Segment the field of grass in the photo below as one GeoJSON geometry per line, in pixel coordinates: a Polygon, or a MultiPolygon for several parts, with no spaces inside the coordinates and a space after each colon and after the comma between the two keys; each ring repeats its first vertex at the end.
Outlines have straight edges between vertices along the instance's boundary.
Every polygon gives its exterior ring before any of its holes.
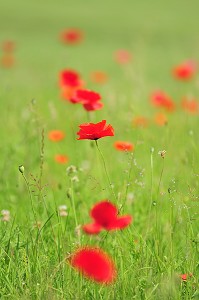
{"type": "MultiPolygon", "coordinates": [[[[10,221],[4,221],[2,215],[0,225],[0,299],[39,299],[43,300],[66,299],[114,299],[145,299],[149,300],[168,299],[199,299],[199,113],[192,114],[182,109],[180,104],[183,97],[189,96],[199,101],[199,73],[190,81],[178,81],[170,74],[173,67],[186,60],[199,61],[198,11],[199,5],[198,0],[148,1],[93,1],[89,0],[65,1],[43,1],[7,0],[0,3],[0,44],[10,39],[15,42],[14,58],[16,63],[11,67],[0,66],[0,154],[0,210],[10,210],[10,221]],[[117,277],[111,285],[100,284],[86,278],[70,265],[69,258],[79,247],[92,245],[102,248],[113,260],[117,269],[117,277]],[[101,93],[104,108],[88,113],[80,106],[60,99],[59,72],[65,69],[73,69],[80,73],[88,89],[101,93]],[[86,235],[80,227],[90,222],[89,211],[94,204],[107,198],[120,209],[121,215],[130,214],[134,220],[125,230],[103,231],[97,235],[86,235]],[[95,123],[105,120],[114,127],[115,135],[98,140],[99,151],[92,140],[77,140],[78,125],[89,122],[95,123]],[[163,90],[171,96],[177,108],[172,112],[163,111],[167,118],[167,124],[160,126],[154,123],[154,116],[160,109],[151,105],[150,96],[154,90],[163,90]],[[85,38],[79,45],[65,45],[58,39],[61,31],[72,27],[81,29],[85,38]],[[114,53],[119,49],[125,49],[133,55],[129,63],[121,65],[114,60],[114,53]],[[118,152],[113,145],[117,140],[132,142],[135,148],[133,152],[118,152]],[[50,130],[63,130],[66,136],[63,141],[54,143],[47,137],[50,130]],[[93,82],[90,77],[92,71],[104,71],[109,79],[103,84],[93,82]],[[142,115],[150,121],[145,128],[133,125],[133,119],[142,115]],[[54,158],[55,154],[66,154],[69,159],[68,164],[58,164],[54,158]],[[64,217],[59,214],[59,205],[66,205],[68,215],[64,217]],[[73,164],[78,171],[71,175],[65,170],[73,164]],[[181,274],[187,274],[187,280],[181,280],[181,274]],[[167,151],[163,158],[159,153],[163,150],[167,151]],[[17,168],[24,165],[24,174],[17,168]]],[[[0,48],[0,60],[3,54],[0,48]]]]}

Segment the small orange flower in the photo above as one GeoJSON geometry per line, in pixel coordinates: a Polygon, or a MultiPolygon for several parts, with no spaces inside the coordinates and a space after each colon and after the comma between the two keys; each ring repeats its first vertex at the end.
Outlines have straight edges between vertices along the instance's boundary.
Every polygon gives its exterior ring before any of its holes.
{"type": "Polygon", "coordinates": [[[181,103],[182,109],[190,113],[195,114],[199,113],[199,102],[196,100],[192,98],[193,99],[190,99],[184,98],[181,103]]]}
{"type": "Polygon", "coordinates": [[[5,68],[9,68],[13,66],[15,62],[13,55],[9,54],[6,54],[2,56],[1,59],[0,64],[5,68]]]}
{"type": "Polygon", "coordinates": [[[134,149],[134,145],[132,143],[124,141],[116,141],[114,144],[115,149],[117,149],[119,151],[133,151],[134,149]]]}
{"type": "Polygon", "coordinates": [[[106,73],[101,71],[98,71],[94,72],[90,74],[91,80],[95,83],[103,84],[107,81],[108,77],[106,73]]]}
{"type": "Polygon", "coordinates": [[[55,156],[55,161],[61,164],[66,164],[69,160],[67,156],[66,155],[58,154],[56,155],[55,156]]]}
{"type": "Polygon", "coordinates": [[[155,123],[160,126],[163,126],[167,124],[168,120],[167,121],[167,116],[163,113],[160,112],[156,114],[154,118],[155,123]]]}
{"type": "Polygon", "coordinates": [[[133,125],[136,127],[140,127],[144,128],[148,126],[149,122],[147,118],[143,116],[138,116],[136,117],[135,117],[133,121],[133,125]]]}
{"type": "Polygon", "coordinates": [[[15,47],[15,45],[14,41],[8,40],[6,41],[4,41],[2,45],[2,50],[7,53],[9,52],[9,53],[14,51],[15,47]]]}
{"type": "Polygon", "coordinates": [[[49,132],[48,136],[49,140],[54,141],[52,142],[57,142],[63,140],[65,137],[65,135],[63,131],[57,130],[53,130],[49,132]]]}

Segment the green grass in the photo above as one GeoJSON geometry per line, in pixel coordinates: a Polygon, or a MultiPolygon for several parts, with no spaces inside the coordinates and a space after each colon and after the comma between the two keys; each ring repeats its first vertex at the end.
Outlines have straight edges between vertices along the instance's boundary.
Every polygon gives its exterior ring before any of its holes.
{"type": "Polygon", "coordinates": [[[183,83],[173,80],[171,70],[174,65],[190,58],[198,60],[199,47],[198,32],[198,1],[142,1],[62,1],[7,1],[1,2],[0,15],[0,42],[9,39],[16,41],[15,66],[10,69],[0,68],[0,108],[1,116],[0,149],[1,153],[0,168],[0,210],[7,209],[11,212],[10,222],[0,222],[0,299],[7,299],[152,299],[199,299],[199,201],[198,197],[199,187],[199,143],[198,136],[199,118],[179,110],[168,115],[168,126],[161,127],[151,124],[146,128],[133,128],[132,119],[139,114],[153,119],[156,109],[150,106],[149,96],[152,91],[159,88],[169,93],[178,106],[184,94],[199,98],[198,74],[191,82],[183,83]],[[108,172],[117,200],[113,197],[99,152],[91,141],[76,141],[77,126],[88,121],[88,116],[82,108],[59,100],[58,75],[63,68],[71,68],[79,71],[87,83],[88,88],[100,92],[103,97],[104,109],[91,114],[90,118],[94,123],[105,119],[115,128],[115,136],[99,140],[99,146],[104,155],[108,172]],[[113,286],[101,286],[86,279],[70,267],[67,258],[78,246],[79,241],[82,245],[96,245],[102,247],[115,261],[119,273],[113,286]],[[107,198],[120,207],[123,203],[122,213],[133,215],[133,224],[123,231],[100,233],[99,237],[87,236],[81,231],[79,237],[75,232],[76,224],[72,202],[71,193],[74,201],[78,225],[89,223],[89,211],[93,204],[107,198]],[[81,28],[85,33],[85,41],[77,46],[64,46],[59,41],[59,32],[68,27],[81,28]],[[123,47],[133,53],[133,61],[127,66],[118,66],[113,59],[113,52],[123,47]],[[115,140],[127,140],[136,144],[133,154],[117,152],[112,146],[115,140]],[[102,70],[108,74],[109,80],[104,86],[91,83],[89,73],[96,70],[102,70]],[[58,129],[66,131],[66,137],[61,143],[53,143],[48,140],[48,130],[58,129]],[[75,165],[80,169],[77,174],[80,182],[71,184],[71,179],[65,171],[68,165],[75,165]],[[56,164],[53,156],[58,153],[64,153],[69,156],[69,163],[65,166],[56,164]],[[68,205],[68,216],[61,219],[57,210],[62,203],[68,205]],[[186,282],[182,282],[179,275],[185,273],[194,274],[186,282]],[[26,183],[18,168],[22,163],[25,168],[26,183]],[[167,150],[164,160],[157,153],[161,150],[167,150]],[[35,220],[42,222],[40,229],[34,228],[35,220]],[[42,167],[41,185],[36,184],[42,167]]]}

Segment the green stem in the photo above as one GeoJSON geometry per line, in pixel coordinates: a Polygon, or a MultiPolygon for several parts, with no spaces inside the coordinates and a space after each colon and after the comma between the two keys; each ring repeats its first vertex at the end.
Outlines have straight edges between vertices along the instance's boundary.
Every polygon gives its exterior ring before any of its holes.
{"type": "Polygon", "coordinates": [[[107,169],[105,161],[104,156],[98,145],[97,139],[96,141],[95,139],[96,146],[98,150],[102,160],[105,172],[108,182],[110,189],[116,201],[117,201],[117,198],[113,189],[113,186],[110,179],[107,169]]]}

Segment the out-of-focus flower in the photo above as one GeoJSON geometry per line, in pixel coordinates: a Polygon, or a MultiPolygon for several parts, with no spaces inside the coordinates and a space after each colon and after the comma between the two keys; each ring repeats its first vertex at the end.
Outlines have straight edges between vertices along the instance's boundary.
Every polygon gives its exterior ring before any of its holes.
{"type": "Polygon", "coordinates": [[[172,71],[174,77],[179,80],[189,80],[193,78],[196,72],[196,63],[193,61],[189,60],[184,62],[179,65],[175,66],[172,71]]]}
{"type": "Polygon", "coordinates": [[[9,222],[10,220],[10,211],[8,210],[2,210],[1,212],[2,218],[0,219],[4,222],[9,222]]]}
{"type": "Polygon", "coordinates": [[[67,171],[67,175],[71,175],[78,172],[78,168],[76,166],[72,165],[68,167],[67,166],[66,173],[67,171]]]}
{"type": "Polygon", "coordinates": [[[64,139],[65,137],[65,135],[63,131],[59,130],[53,130],[49,132],[48,135],[49,140],[53,141],[54,142],[58,142],[64,139]]]}
{"type": "Polygon", "coordinates": [[[91,80],[95,83],[102,84],[106,83],[108,79],[108,75],[104,72],[100,71],[94,71],[96,72],[92,72],[90,75],[91,80]]]}
{"type": "Polygon", "coordinates": [[[193,98],[184,98],[181,102],[181,106],[183,110],[189,113],[194,114],[198,114],[199,112],[199,101],[198,101],[193,98]]]}
{"type": "Polygon", "coordinates": [[[134,150],[134,146],[131,142],[123,141],[116,141],[114,144],[115,149],[117,149],[119,151],[132,151],[134,150]]]}
{"type": "Polygon", "coordinates": [[[74,96],[69,100],[73,103],[81,103],[86,110],[89,111],[97,110],[102,108],[103,107],[103,103],[100,102],[101,98],[100,94],[93,91],[87,90],[78,89],[74,94],[74,96]]]}
{"type": "Polygon", "coordinates": [[[180,274],[180,279],[181,277],[182,281],[187,281],[188,277],[192,277],[194,275],[191,273],[189,274],[180,274]]]}
{"type": "Polygon", "coordinates": [[[84,36],[82,31],[80,29],[70,28],[71,29],[67,29],[62,32],[60,36],[62,42],[66,44],[73,45],[80,44],[78,43],[82,42],[84,36]]]}
{"type": "Polygon", "coordinates": [[[114,57],[117,63],[122,64],[126,64],[130,62],[132,58],[132,57],[131,53],[127,50],[123,49],[119,49],[121,50],[117,50],[114,54],[114,57]]]}
{"type": "Polygon", "coordinates": [[[61,164],[66,164],[69,160],[67,156],[62,154],[56,154],[55,157],[55,161],[61,164]]]}
{"type": "Polygon", "coordinates": [[[67,207],[66,205],[60,205],[58,208],[58,210],[59,216],[64,217],[68,216],[67,207]]]}
{"type": "Polygon", "coordinates": [[[14,63],[15,65],[15,60],[13,55],[8,53],[9,54],[4,54],[1,58],[0,62],[1,66],[5,68],[9,68],[13,67],[14,63]]]}
{"type": "Polygon", "coordinates": [[[175,103],[174,102],[165,92],[161,91],[156,91],[152,93],[151,98],[151,102],[154,106],[159,107],[161,107],[171,112],[174,111],[175,107],[175,103]]]}
{"type": "Polygon", "coordinates": [[[76,71],[68,69],[66,69],[60,72],[60,83],[61,87],[69,86],[72,87],[79,87],[81,84],[81,80],[80,76],[76,71]]]}
{"type": "Polygon", "coordinates": [[[163,158],[164,158],[166,154],[166,150],[161,150],[157,153],[163,158]]]}
{"type": "Polygon", "coordinates": [[[106,120],[102,120],[101,122],[94,124],[96,123],[87,123],[79,125],[80,130],[77,133],[79,136],[78,140],[88,139],[91,140],[97,140],[103,137],[110,136],[114,136],[114,131],[113,127],[109,124],[109,125],[106,124],[106,120]]]}
{"type": "Polygon", "coordinates": [[[168,122],[167,116],[163,113],[160,112],[156,114],[154,118],[155,123],[160,126],[163,126],[167,124],[168,122]]]}
{"type": "Polygon", "coordinates": [[[15,42],[10,40],[6,40],[8,41],[4,41],[2,44],[2,50],[6,53],[10,53],[14,51],[15,47],[15,42]]]}
{"type": "Polygon", "coordinates": [[[95,234],[99,233],[102,229],[111,230],[117,230],[122,229],[126,227],[131,223],[132,219],[133,218],[129,215],[124,216],[120,217],[118,215],[118,210],[116,206],[110,202],[106,200],[98,203],[94,205],[90,212],[90,215],[93,220],[93,223],[84,225],[82,228],[86,233],[91,234],[95,234]]]}
{"type": "Polygon", "coordinates": [[[102,284],[109,284],[113,282],[116,277],[116,268],[112,260],[104,251],[99,248],[89,247],[85,247],[77,250],[73,253],[71,258],[70,261],[71,265],[88,278],[102,284]]]}
{"type": "Polygon", "coordinates": [[[146,117],[142,116],[138,116],[134,118],[133,121],[133,126],[138,127],[144,128],[148,126],[149,122],[149,121],[146,117]]]}

